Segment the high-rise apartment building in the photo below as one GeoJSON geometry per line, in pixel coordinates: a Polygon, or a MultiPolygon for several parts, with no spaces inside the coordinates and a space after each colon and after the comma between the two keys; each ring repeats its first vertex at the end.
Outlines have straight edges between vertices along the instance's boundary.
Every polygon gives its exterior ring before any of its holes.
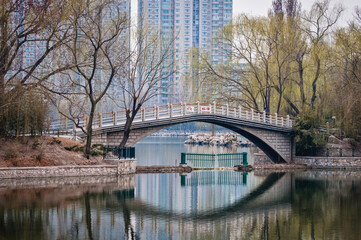
{"type": "MultiPolygon", "coordinates": [[[[177,102],[188,100],[185,95],[190,95],[185,92],[191,92],[195,90],[188,88],[184,92],[184,80],[188,77],[187,81],[197,81],[190,72],[194,62],[199,60],[192,58],[192,51],[207,53],[213,64],[217,64],[228,59],[224,51],[228,47],[218,40],[219,32],[226,24],[231,23],[233,5],[231,0],[138,0],[138,12],[140,20],[140,27],[146,26],[158,30],[161,35],[168,36],[175,38],[173,49],[174,49],[173,61],[175,62],[174,70],[176,70],[174,74],[162,79],[159,84],[159,90],[157,95],[152,102],[157,104],[177,102]]],[[[196,82],[192,85],[197,85],[200,83],[196,82]]]]}

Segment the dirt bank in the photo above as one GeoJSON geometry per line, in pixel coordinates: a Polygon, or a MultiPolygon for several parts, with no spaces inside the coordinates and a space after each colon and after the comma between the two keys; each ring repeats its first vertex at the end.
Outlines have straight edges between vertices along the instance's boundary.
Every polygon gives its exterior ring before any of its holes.
{"type": "Polygon", "coordinates": [[[81,150],[82,144],[78,142],[69,139],[57,137],[45,137],[40,137],[0,138],[0,167],[20,167],[43,166],[77,165],[90,165],[103,164],[101,156],[94,156],[89,160],[85,158],[81,150]]]}

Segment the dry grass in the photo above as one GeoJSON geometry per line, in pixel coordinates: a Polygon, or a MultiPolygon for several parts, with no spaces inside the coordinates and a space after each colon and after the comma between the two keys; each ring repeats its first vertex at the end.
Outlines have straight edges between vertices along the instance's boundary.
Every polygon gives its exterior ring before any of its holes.
{"type": "Polygon", "coordinates": [[[23,137],[19,138],[0,138],[0,167],[16,167],[39,166],[77,165],[88,165],[103,164],[101,156],[93,157],[89,160],[84,157],[82,152],[77,152],[65,150],[65,147],[69,148],[77,145],[81,148],[82,144],[66,138],[50,137],[23,137]]]}

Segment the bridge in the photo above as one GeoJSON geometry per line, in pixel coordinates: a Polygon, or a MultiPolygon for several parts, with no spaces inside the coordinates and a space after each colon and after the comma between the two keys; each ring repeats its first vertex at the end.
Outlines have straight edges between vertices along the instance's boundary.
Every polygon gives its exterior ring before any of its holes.
{"type": "MultiPolygon", "coordinates": [[[[197,102],[192,104],[182,103],[142,108],[136,116],[133,123],[127,146],[132,146],[142,139],[159,130],[175,125],[188,122],[202,122],[215,124],[224,127],[237,133],[247,138],[263,151],[273,161],[277,163],[291,162],[294,151],[292,132],[292,126],[295,120],[287,116],[282,116],[258,111],[248,108],[217,104],[216,102],[210,103],[201,103],[197,102]]],[[[125,111],[112,111],[114,112],[100,113],[96,114],[93,123],[93,137],[92,142],[111,146],[117,146],[122,141],[124,125],[126,120],[125,111]]],[[[57,131],[78,132],[78,136],[81,136],[81,132],[75,126],[71,120],[65,118],[50,120],[49,127],[49,131],[57,131]]],[[[77,119],[80,126],[85,126],[87,122],[87,116],[82,116],[77,119]]]]}

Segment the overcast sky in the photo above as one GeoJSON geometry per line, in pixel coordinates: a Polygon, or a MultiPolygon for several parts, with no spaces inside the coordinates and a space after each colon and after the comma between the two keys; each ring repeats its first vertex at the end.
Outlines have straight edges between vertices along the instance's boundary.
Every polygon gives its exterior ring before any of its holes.
{"type": "MultiPolygon", "coordinates": [[[[235,16],[241,13],[245,13],[250,14],[256,16],[266,16],[268,12],[272,5],[272,0],[233,0],[233,15],[235,16]]],[[[331,0],[331,5],[338,4],[342,4],[345,9],[343,16],[341,25],[345,24],[353,17],[355,6],[361,6],[361,0],[342,0],[344,1],[336,0],[331,0]]],[[[302,6],[302,10],[309,10],[315,1],[316,0],[299,0],[302,6]]]]}

